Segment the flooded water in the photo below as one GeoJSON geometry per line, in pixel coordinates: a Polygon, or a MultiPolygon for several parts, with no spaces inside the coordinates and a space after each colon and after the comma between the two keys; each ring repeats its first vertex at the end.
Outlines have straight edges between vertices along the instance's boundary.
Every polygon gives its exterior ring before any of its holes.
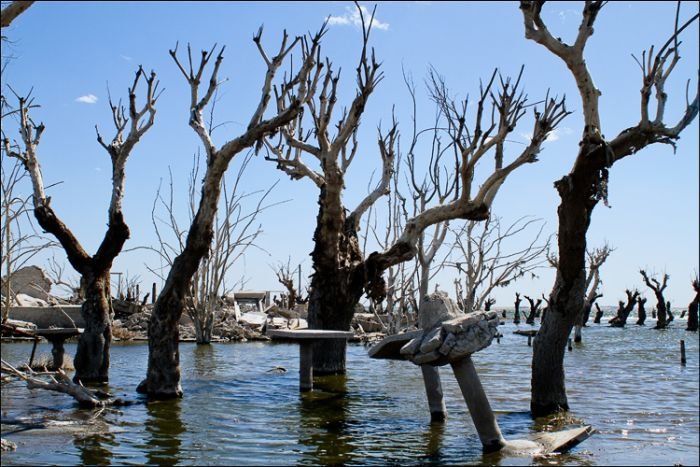
{"type": "MultiPolygon", "coordinates": [[[[347,376],[316,378],[316,391],[300,395],[298,389],[298,345],[281,343],[237,343],[202,346],[180,344],[184,395],[182,400],[143,404],[95,412],[80,410],[69,396],[40,390],[28,390],[23,382],[11,382],[2,386],[2,437],[17,443],[17,451],[2,453],[2,465],[142,465],[478,465],[699,465],[699,401],[698,334],[685,331],[685,322],[676,320],[670,329],[659,331],[646,327],[611,328],[606,325],[591,325],[584,330],[584,342],[567,352],[566,361],[570,416],[597,429],[594,435],[567,454],[545,458],[485,456],[454,377],[447,366],[441,369],[448,413],[445,424],[430,424],[420,370],[410,363],[369,359],[363,345],[349,345],[347,376]],[[11,422],[22,417],[29,419],[48,418],[76,423],[36,430],[11,422]],[[687,366],[680,366],[680,339],[686,342],[687,366]],[[284,374],[268,371],[279,366],[288,369],[284,374]]],[[[526,337],[512,334],[515,325],[509,323],[499,328],[504,337],[473,357],[505,438],[522,440],[541,427],[529,417],[530,349],[526,337]]],[[[121,397],[136,398],[135,387],[145,374],[147,344],[113,345],[110,390],[121,397]]],[[[2,358],[18,364],[28,360],[31,344],[2,344],[2,358]]],[[[66,351],[72,355],[76,346],[68,344],[66,351]]],[[[48,344],[38,350],[48,354],[48,344]]]]}

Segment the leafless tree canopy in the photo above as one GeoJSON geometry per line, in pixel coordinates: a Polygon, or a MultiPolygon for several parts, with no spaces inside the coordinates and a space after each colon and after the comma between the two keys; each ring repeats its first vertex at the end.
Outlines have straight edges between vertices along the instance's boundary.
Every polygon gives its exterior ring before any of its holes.
{"type": "Polygon", "coordinates": [[[466,312],[483,309],[487,299],[497,287],[504,287],[528,274],[532,274],[545,263],[545,252],[549,247],[551,236],[542,239],[544,224],[540,219],[521,217],[507,227],[502,227],[500,218],[492,217],[484,222],[467,221],[462,228],[453,230],[457,255],[450,264],[454,266],[464,281],[463,295],[458,298],[466,312]],[[513,250],[507,246],[509,242],[526,234],[530,239],[523,248],[513,250]]]}

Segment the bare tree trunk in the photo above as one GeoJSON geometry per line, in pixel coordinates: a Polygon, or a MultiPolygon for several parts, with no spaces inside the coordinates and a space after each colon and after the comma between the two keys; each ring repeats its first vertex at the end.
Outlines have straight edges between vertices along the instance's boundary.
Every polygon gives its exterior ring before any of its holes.
{"type": "MultiPolygon", "coordinates": [[[[311,292],[309,300],[308,317],[309,329],[332,329],[345,331],[349,330],[356,305],[362,296],[364,283],[356,272],[363,262],[362,255],[354,227],[346,221],[341,202],[341,185],[332,183],[332,177],[327,177],[328,182],[321,188],[319,198],[319,210],[314,238],[315,245],[312,255],[314,273],[311,278],[311,292]]],[[[313,364],[314,374],[341,374],[345,372],[346,339],[325,340],[315,346],[313,364]]]]}
{"type": "Polygon", "coordinates": [[[594,323],[596,324],[600,324],[603,315],[603,311],[602,311],[597,303],[594,304],[597,310],[594,319],[594,323]]]}
{"type": "Polygon", "coordinates": [[[581,312],[586,291],[585,259],[586,249],[586,234],[590,224],[592,211],[601,198],[607,205],[608,170],[614,163],[654,143],[674,143],[682,131],[694,120],[698,113],[698,93],[692,101],[686,98],[686,108],[675,126],[668,127],[663,120],[667,94],[664,90],[666,80],[680,57],[677,50],[679,34],[698,19],[697,14],[682,25],[676,20],[674,33],[668,41],[654,53],[653,47],[649,52],[648,64],[640,66],[643,76],[639,124],[622,131],[610,141],[606,141],[601,124],[598,101],[600,94],[586,65],[584,50],[587,41],[593,34],[595,21],[605,2],[597,1],[586,2],[583,8],[579,28],[574,42],[569,44],[551,34],[540,14],[544,2],[521,1],[526,37],[540,44],[562,60],[572,74],[581,97],[584,122],[578,155],[570,173],[554,184],[562,201],[558,208],[559,225],[558,230],[559,256],[556,281],[550,296],[550,308],[536,338],[533,352],[531,409],[533,416],[545,415],[561,410],[568,410],[563,363],[565,344],[577,316],[581,312]],[[657,100],[656,117],[650,117],[649,103],[653,89],[657,100]]]}
{"type": "Polygon", "coordinates": [[[644,325],[646,318],[645,304],[647,300],[646,298],[639,297],[637,300],[638,315],[638,319],[636,323],[638,325],[644,325]]]}
{"type": "Polygon", "coordinates": [[[74,363],[75,370],[74,381],[86,383],[91,382],[106,383],[109,378],[110,351],[112,336],[112,312],[110,288],[110,274],[109,270],[100,272],[89,271],[83,274],[87,281],[86,298],[81,307],[81,314],[85,322],[85,328],[79,338],[74,363]]]}
{"type": "Polygon", "coordinates": [[[146,394],[155,399],[163,399],[181,397],[183,393],[180,383],[179,350],[179,329],[178,324],[186,305],[186,298],[190,289],[192,278],[198,268],[201,258],[208,252],[213,236],[213,226],[221,189],[220,181],[224,171],[213,170],[210,166],[204,181],[200,206],[188,234],[185,249],[175,259],[165,284],[156,301],[148,326],[149,352],[147,376],[137,387],[137,392],[146,394]]]}
{"type": "Polygon", "coordinates": [[[281,86],[296,95],[296,100],[286,107],[278,98],[278,112],[269,119],[263,119],[272,96],[273,80],[277,71],[285,62],[285,58],[302,39],[298,36],[290,45],[285,32],[278,54],[273,60],[269,59],[261,44],[262,29],[252,38],[267,66],[264,85],[258,106],[245,132],[219,147],[214,145],[210,132],[204,122],[203,109],[209,104],[218,84],[217,74],[223,58],[223,46],[218,52],[205,94],[199,98],[201,78],[208,62],[214,55],[215,48],[203,52],[195,74],[189,48],[189,73],[177,57],[177,48],[169,51],[171,56],[190,85],[191,93],[189,125],[200,138],[207,156],[207,166],[197,212],[192,221],[183,250],[174,260],[165,284],[156,302],[149,324],[149,351],[147,376],[137,387],[137,392],[146,394],[153,399],[163,399],[181,397],[183,393],[180,383],[179,350],[179,334],[178,323],[186,305],[185,299],[191,288],[192,279],[203,257],[207,254],[213,239],[214,225],[221,192],[222,179],[232,159],[245,150],[254,146],[261,149],[264,137],[277,131],[295,118],[313,90],[306,87],[307,80],[313,80],[316,56],[325,27],[308,40],[308,48],[304,49],[302,62],[295,75],[289,76],[281,86]]]}
{"type": "MultiPolygon", "coordinates": [[[[585,260],[586,256],[586,233],[590,223],[591,214],[598,199],[595,187],[599,185],[600,167],[592,164],[593,157],[582,159],[583,163],[575,165],[573,171],[555,184],[561,199],[558,209],[558,251],[559,255],[557,277],[549,300],[550,308],[539,330],[533,345],[531,410],[534,417],[569,409],[566,392],[564,368],[564,356],[568,338],[573,326],[583,307],[586,282],[585,260]]],[[[583,142],[580,151],[584,154],[600,150],[596,144],[587,144],[583,142]]]]}
{"type": "Polygon", "coordinates": [[[696,296],[693,301],[689,304],[687,326],[686,330],[691,331],[698,331],[698,316],[700,305],[700,297],[696,296]]]}
{"type": "Polygon", "coordinates": [[[516,299],[514,304],[515,306],[514,314],[513,323],[518,324],[520,323],[520,311],[519,309],[521,301],[519,293],[516,292],[516,299]]]}
{"type": "Polygon", "coordinates": [[[667,327],[669,321],[667,319],[669,310],[667,308],[668,305],[663,294],[668,282],[669,275],[665,273],[661,283],[654,277],[650,278],[644,270],[640,270],[644,283],[653,291],[657,300],[657,306],[656,310],[657,318],[657,323],[654,329],[663,329],[667,327]]]}
{"type": "Polygon", "coordinates": [[[627,299],[627,303],[622,302],[624,301],[619,301],[619,305],[616,316],[610,319],[611,326],[616,327],[624,327],[629,316],[634,307],[637,302],[639,295],[638,291],[634,291],[626,290],[627,299]]]}
{"type": "Polygon", "coordinates": [[[530,305],[530,310],[528,315],[526,319],[526,324],[534,325],[536,316],[539,308],[542,302],[542,299],[537,299],[537,302],[529,296],[524,296],[528,301],[530,305]]]}

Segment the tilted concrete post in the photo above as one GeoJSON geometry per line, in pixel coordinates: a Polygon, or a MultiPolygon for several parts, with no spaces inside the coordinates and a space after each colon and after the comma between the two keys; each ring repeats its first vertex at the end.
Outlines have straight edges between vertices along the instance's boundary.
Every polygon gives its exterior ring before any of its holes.
{"type": "Polygon", "coordinates": [[[436,422],[445,421],[447,412],[440,378],[439,367],[428,365],[420,365],[421,369],[427,396],[429,409],[431,417],[431,422],[436,422]]]}
{"type": "Polygon", "coordinates": [[[494,414],[492,410],[471,358],[468,356],[458,361],[451,362],[451,366],[483,446],[484,452],[490,452],[497,451],[505,446],[506,442],[502,435],[494,414]]]}

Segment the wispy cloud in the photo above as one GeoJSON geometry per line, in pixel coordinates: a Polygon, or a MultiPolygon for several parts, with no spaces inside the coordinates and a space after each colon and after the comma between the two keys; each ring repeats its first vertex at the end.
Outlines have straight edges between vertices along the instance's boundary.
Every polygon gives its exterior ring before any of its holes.
{"type": "Polygon", "coordinates": [[[123,55],[124,54],[120,55],[120,59],[121,57],[123,60],[131,62],[133,60],[131,56],[123,55]]]}
{"type": "MultiPolygon", "coordinates": [[[[328,25],[349,25],[357,27],[361,27],[362,23],[360,13],[356,7],[347,6],[345,15],[335,16],[331,15],[328,19],[328,25]]],[[[382,30],[389,30],[389,23],[382,22],[375,16],[372,22],[372,28],[376,28],[382,30]]],[[[366,23],[368,23],[371,17],[371,12],[364,6],[360,6],[361,11],[366,23]]]]}
{"type": "Polygon", "coordinates": [[[565,9],[567,10],[562,10],[558,12],[558,16],[560,17],[561,22],[565,22],[570,18],[574,19],[578,19],[581,17],[581,13],[578,11],[571,9],[565,9]]]}
{"type": "Polygon", "coordinates": [[[75,99],[76,102],[88,104],[94,104],[98,101],[98,97],[93,94],[88,94],[79,97],[75,99]]]}
{"type": "MultiPolygon", "coordinates": [[[[566,127],[561,127],[553,130],[548,134],[545,140],[546,143],[554,142],[559,140],[563,137],[573,134],[573,129],[566,127]]],[[[524,132],[520,132],[519,135],[524,140],[528,142],[531,140],[532,135],[524,132]]]]}

